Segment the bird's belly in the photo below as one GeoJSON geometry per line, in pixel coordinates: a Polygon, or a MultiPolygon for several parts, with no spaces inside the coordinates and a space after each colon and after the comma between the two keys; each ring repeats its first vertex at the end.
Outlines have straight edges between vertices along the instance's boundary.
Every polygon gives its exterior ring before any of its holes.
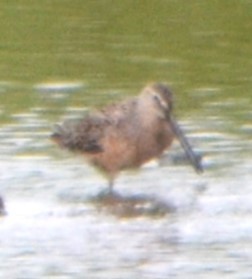
{"type": "Polygon", "coordinates": [[[155,142],[144,144],[143,145],[141,149],[138,149],[137,154],[135,158],[135,164],[136,166],[140,166],[145,163],[155,158],[156,158],[160,157],[165,150],[171,145],[172,140],[168,141],[164,142],[166,143],[158,143],[158,144],[155,142]]]}
{"type": "Polygon", "coordinates": [[[170,134],[165,133],[154,137],[150,136],[140,140],[134,141],[129,139],[113,137],[107,138],[103,143],[103,151],[99,153],[89,155],[90,162],[95,166],[99,168],[108,173],[116,173],[123,169],[127,169],[138,168],[143,164],[156,157],[160,157],[163,152],[171,145],[173,138],[170,134]]]}
{"type": "Polygon", "coordinates": [[[89,156],[89,161],[95,166],[106,172],[111,173],[116,173],[123,169],[132,168],[136,167],[134,162],[135,160],[136,148],[135,144],[131,143],[127,140],[110,138],[109,140],[103,142],[103,152],[97,153],[98,154],[93,154],[89,156]]]}

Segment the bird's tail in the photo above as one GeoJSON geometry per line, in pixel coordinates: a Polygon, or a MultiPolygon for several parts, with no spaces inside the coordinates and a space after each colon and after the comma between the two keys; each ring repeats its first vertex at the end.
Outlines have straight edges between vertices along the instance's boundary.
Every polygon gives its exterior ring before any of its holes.
{"type": "Polygon", "coordinates": [[[53,127],[53,133],[51,134],[50,139],[59,145],[63,147],[64,146],[63,142],[64,134],[65,134],[64,129],[61,125],[57,124],[53,127]]]}
{"type": "Polygon", "coordinates": [[[51,135],[51,139],[58,144],[63,147],[71,148],[70,147],[71,143],[74,142],[74,137],[76,133],[76,128],[78,123],[77,120],[65,120],[62,125],[56,124],[53,128],[53,132],[51,135]]]}

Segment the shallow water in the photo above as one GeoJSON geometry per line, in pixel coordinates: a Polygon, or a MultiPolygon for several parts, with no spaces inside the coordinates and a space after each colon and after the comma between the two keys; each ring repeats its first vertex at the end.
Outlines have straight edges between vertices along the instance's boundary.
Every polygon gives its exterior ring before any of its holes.
{"type": "Polygon", "coordinates": [[[252,162],[250,152],[252,143],[251,106],[251,1],[205,2],[155,1],[155,7],[151,1],[143,6],[132,1],[117,3],[110,1],[47,1],[39,2],[26,0],[19,4],[14,1],[3,1],[1,25],[2,43],[0,50],[1,61],[0,102],[0,193],[5,199],[7,215],[0,218],[0,278],[100,278],[158,278],[251,278],[252,268],[252,196],[251,170],[252,162]],[[183,152],[176,142],[162,161],[153,161],[136,172],[122,173],[116,182],[116,189],[120,199],[111,201],[100,199],[106,188],[106,181],[79,157],[63,151],[50,142],[49,137],[54,123],[80,116],[90,109],[134,95],[147,83],[154,80],[162,80],[171,84],[175,92],[176,116],[196,151],[203,155],[204,173],[198,176],[183,159],[183,152]]]}

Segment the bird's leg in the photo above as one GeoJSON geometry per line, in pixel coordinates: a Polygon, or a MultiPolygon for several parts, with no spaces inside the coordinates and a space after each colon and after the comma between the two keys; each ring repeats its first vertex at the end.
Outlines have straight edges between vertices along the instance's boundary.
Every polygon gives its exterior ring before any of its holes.
{"type": "Polygon", "coordinates": [[[114,184],[114,180],[111,176],[111,178],[109,178],[108,189],[108,194],[112,196],[114,192],[113,189],[114,184]]]}
{"type": "Polygon", "coordinates": [[[114,197],[115,194],[114,193],[113,187],[114,183],[114,179],[113,178],[109,176],[108,178],[107,176],[108,180],[108,187],[107,187],[98,194],[98,200],[100,200],[102,202],[106,202],[111,201],[114,197]]]}

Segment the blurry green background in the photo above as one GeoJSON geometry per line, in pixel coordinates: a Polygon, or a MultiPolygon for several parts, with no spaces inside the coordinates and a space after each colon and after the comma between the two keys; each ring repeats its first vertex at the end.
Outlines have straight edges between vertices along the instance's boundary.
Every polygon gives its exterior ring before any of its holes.
{"type": "MultiPolygon", "coordinates": [[[[85,101],[85,96],[104,93],[111,100],[110,92],[125,94],[135,94],[149,81],[166,81],[179,93],[177,105],[182,110],[200,110],[201,102],[208,102],[214,98],[215,102],[225,102],[231,99],[250,98],[250,90],[252,83],[252,35],[252,2],[243,0],[237,1],[171,1],[161,0],[157,1],[73,0],[45,0],[41,1],[27,0],[6,0],[1,2],[0,21],[0,99],[2,110],[8,114],[8,109],[26,109],[35,104],[44,105],[41,96],[34,94],[34,84],[48,82],[60,82],[65,81],[82,82],[88,90],[82,89],[75,95],[79,106],[80,93],[85,101]],[[195,94],[188,95],[194,91],[204,99],[194,98],[195,94]]],[[[93,105],[95,100],[91,97],[86,101],[93,105]]],[[[105,97],[97,103],[107,102],[105,97]]]]}
{"type": "MultiPolygon", "coordinates": [[[[67,106],[82,107],[98,106],[135,94],[148,82],[157,81],[165,81],[176,91],[176,105],[178,113],[185,118],[196,114],[199,119],[205,119],[213,115],[222,115],[239,125],[252,118],[244,114],[251,102],[252,68],[252,2],[247,0],[233,1],[201,1],[163,0],[153,1],[77,0],[45,0],[41,1],[31,0],[7,0],[1,2],[0,22],[0,118],[2,122],[11,121],[11,114],[25,112],[35,107],[42,107],[44,115],[55,121],[61,116],[67,106]],[[58,89],[50,86],[59,83],[64,86],[58,89]],[[55,93],[63,93],[64,97],[56,98],[55,93]]],[[[231,122],[229,129],[233,129],[235,123],[231,122]]]]}

